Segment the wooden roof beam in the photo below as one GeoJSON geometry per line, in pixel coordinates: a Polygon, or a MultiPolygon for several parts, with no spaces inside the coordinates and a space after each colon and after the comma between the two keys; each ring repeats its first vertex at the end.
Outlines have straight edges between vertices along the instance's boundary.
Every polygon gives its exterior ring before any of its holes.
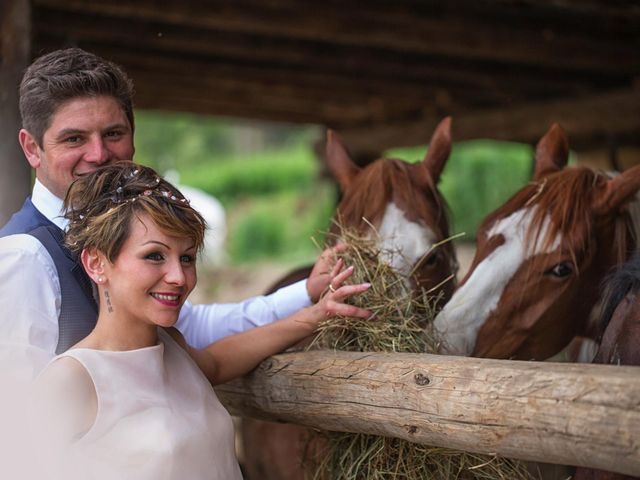
{"type": "MultiPolygon", "coordinates": [[[[603,148],[612,137],[617,137],[617,143],[621,145],[640,145],[640,90],[629,89],[610,92],[593,97],[559,100],[500,109],[469,111],[456,115],[456,112],[449,112],[453,117],[452,135],[455,141],[487,138],[490,139],[536,143],[552,123],[557,122],[567,131],[571,148],[577,149],[590,148],[600,141],[603,148]]],[[[348,147],[356,151],[382,151],[391,147],[416,145],[425,143],[426,132],[432,132],[442,118],[426,117],[419,121],[404,123],[382,125],[370,128],[357,128],[340,132],[348,147]]]]}
{"type": "Polygon", "coordinates": [[[269,36],[319,40],[331,45],[355,45],[384,48],[394,51],[409,51],[460,58],[488,60],[505,63],[534,64],[580,70],[623,72],[637,69],[639,64],[637,52],[640,47],[640,32],[632,28],[640,19],[638,9],[629,9],[626,18],[615,17],[622,25],[616,32],[606,20],[606,8],[598,16],[578,7],[582,22],[571,22],[572,9],[569,3],[556,11],[561,21],[545,21],[543,17],[531,22],[532,6],[518,9],[516,2],[484,2],[485,16],[478,22],[478,8],[469,3],[456,10],[432,4],[420,7],[411,2],[385,3],[369,2],[366,9],[356,5],[350,8],[342,2],[326,2],[321,9],[299,2],[172,2],[160,8],[155,0],[108,2],[88,2],[80,0],[35,0],[36,6],[53,8],[70,13],[86,13],[115,18],[138,18],[150,21],[201,27],[223,31],[236,31],[269,36]],[[512,12],[510,22],[501,22],[502,10],[512,12]]]}

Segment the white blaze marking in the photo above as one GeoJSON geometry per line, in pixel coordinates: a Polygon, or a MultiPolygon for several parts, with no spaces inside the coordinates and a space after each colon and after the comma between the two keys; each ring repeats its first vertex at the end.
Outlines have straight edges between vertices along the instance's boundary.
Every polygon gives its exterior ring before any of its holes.
{"type": "Polygon", "coordinates": [[[531,221],[534,209],[524,209],[515,212],[509,216],[496,222],[488,233],[488,238],[498,235],[504,236],[504,243],[488,255],[475,269],[467,281],[452,297],[435,319],[434,326],[447,347],[448,353],[460,355],[470,355],[475,345],[478,332],[490,314],[496,307],[507,284],[522,264],[534,255],[551,252],[560,247],[560,237],[555,238],[553,243],[545,253],[542,248],[542,243],[549,225],[549,219],[546,218],[535,245],[525,245],[526,230],[531,221]]]}
{"type": "Polygon", "coordinates": [[[414,265],[425,253],[431,249],[436,239],[435,233],[429,228],[406,219],[403,212],[392,202],[388,204],[380,226],[378,230],[379,238],[379,245],[383,259],[399,273],[408,276],[414,265]]]}

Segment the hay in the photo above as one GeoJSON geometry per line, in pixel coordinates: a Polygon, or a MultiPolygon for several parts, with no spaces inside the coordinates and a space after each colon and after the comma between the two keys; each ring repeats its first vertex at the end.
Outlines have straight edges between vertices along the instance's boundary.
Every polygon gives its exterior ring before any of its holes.
{"type": "MultiPolygon", "coordinates": [[[[349,247],[341,255],[347,265],[354,265],[355,271],[350,283],[370,282],[372,286],[368,291],[349,300],[354,304],[373,311],[374,317],[367,320],[344,317],[333,317],[322,324],[315,339],[308,348],[359,351],[420,353],[437,353],[438,341],[432,327],[437,299],[432,292],[416,292],[406,279],[380,260],[382,255],[398,255],[400,252],[381,252],[374,241],[359,236],[343,228],[339,238],[349,247]]],[[[430,447],[394,438],[363,434],[318,431],[311,439],[314,454],[304,460],[312,480],[439,480],[448,479],[471,480],[532,480],[536,477],[529,473],[522,462],[494,456],[480,455],[443,448],[430,447]]]]}
{"type": "Polygon", "coordinates": [[[451,479],[464,480],[504,480],[533,479],[523,463],[499,457],[474,454],[448,449],[415,444],[401,439],[371,435],[336,432],[319,432],[317,437],[324,440],[325,447],[318,458],[322,460],[315,465],[313,480],[413,480],[447,480],[451,479]]]}
{"type": "Polygon", "coordinates": [[[436,298],[423,291],[417,294],[404,277],[395,272],[390,266],[380,260],[382,252],[376,246],[374,241],[358,236],[354,233],[344,232],[341,236],[343,242],[348,245],[348,250],[339,255],[344,259],[346,265],[353,265],[355,269],[349,283],[371,282],[371,289],[350,299],[350,303],[374,312],[374,318],[364,319],[349,317],[334,317],[321,324],[314,340],[308,348],[321,348],[348,351],[397,352],[416,353],[436,353],[438,345],[432,332],[432,321],[435,316],[435,308],[436,298]]]}

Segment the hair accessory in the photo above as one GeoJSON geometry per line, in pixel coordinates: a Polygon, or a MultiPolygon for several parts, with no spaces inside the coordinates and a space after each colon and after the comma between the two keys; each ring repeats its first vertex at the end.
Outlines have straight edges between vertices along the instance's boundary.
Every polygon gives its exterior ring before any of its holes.
{"type": "Polygon", "coordinates": [[[130,179],[134,177],[139,173],[139,169],[134,169],[136,170],[131,171],[125,175],[127,179],[130,179]]]}
{"type": "MultiPolygon", "coordinates": [[[[124,197],[122,194],[123,190],[122,187],[118,187],[110,197],[112,203],[117,205],[125,203],[133,202],[140,197],[147,197],[156,194],[174,202],[179,202],[185,204],[189,204],[189,200],[183,197],[179,197],[167,190],[156,190],[157,185],[154,185],[140,193],[129,197],[124,197]]],[[[159,178],[157,182],[161,182],[159,178]]]]}

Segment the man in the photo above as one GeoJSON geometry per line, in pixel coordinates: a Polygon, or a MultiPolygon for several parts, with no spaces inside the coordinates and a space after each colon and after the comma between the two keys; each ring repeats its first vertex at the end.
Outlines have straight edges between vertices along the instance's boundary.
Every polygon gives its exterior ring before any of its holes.
{"type": "MultiPolygon", "coordinates": [[[[53,52],[37,59],[25,72],[20,87],[20,109],[23,125],[19,133],[19,141],[27,160],[37,175],[31,197],[0,231],[0,343],[0,362],[10,361],[11,365],[22,370],[22,375],[35,376],[55,354],[64,351],[89,333],[95,324],[97,312],[90,285],[84,271],[62,246],[62,234],[67,224],[62,214],[62,200],[69,186],[76,178],[105,164],[134,158],[134,119],[132,102],[133,84],[118,66],[80,49],[72,48],[53,52]]],[[[192,346],[201,347],[227,335],[280,319],[316,301],[329,284],[327,261],[330,256],[322,254],[309,279],[280,290],[270,296],[253,298],[237,304],[215,305],[184,305],[177,325],[192,346]]]]}

